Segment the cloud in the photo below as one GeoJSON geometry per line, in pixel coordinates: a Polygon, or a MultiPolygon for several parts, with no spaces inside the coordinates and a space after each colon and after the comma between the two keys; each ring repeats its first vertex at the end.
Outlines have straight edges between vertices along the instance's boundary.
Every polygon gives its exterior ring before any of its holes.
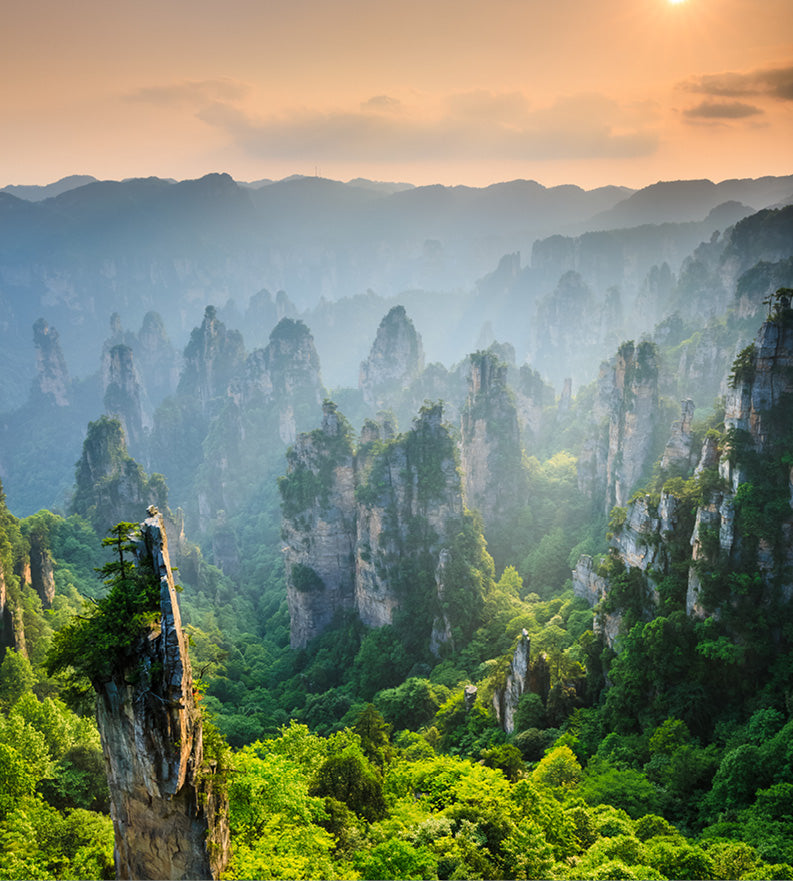
{"type": "Polygon", "coordinates": [[[197,81],[190,80],[159,86],[142,87],[124,96],[125,100],[164,106],[194,106],[217,102],[231,102],[240,100],[248,94],[249,88],[246,84],[227,78],[197,81]]]}
{"type": "Polygon", "coordinates": [[[736,101],[728,102],[717,102],[705,100],[696,106],[683,111],[684,116],[691,119],[717,120],[722,119],[739,119],[763,114],[763,110],[756,106],[736,101]]]}
{"type": "Polygon", "coordinates": [[[305,110],[276,117],[258,118],[225,101],[217,101],[199,110],[200,119],[225,131],[236,144],[250,154],[260,157],[317,160],[389,160],[394,161],[476,159],[544,160],[559,159],[626,158],[651,155],[658,147],[658,137],[654,129],[654,111],[647,107],[623,107],[601,95],[580,95],[561,99],[544,108],[532,108],[523,94],[475,91],[447,96],[433,107],[404,104],[388,96],[374,96],[353,110],[305,110]]]}
{"type": "Polygon", "coordinates": [[[401,109],[402,103],[397,99],[387,95],[380,95],[372,97],[366,101],[361,103],[360,107],[362,111],[393,111],[401,109]]]}
{"type": "Polygon", "coordinates": [[[746,73],[738,73],[730,72],[696,77],[679,84],[683,90],[716,97],[738,97],[761,96],[780,101],[793,101],[793,64],[783,67],[765,68],[746,73]]]}

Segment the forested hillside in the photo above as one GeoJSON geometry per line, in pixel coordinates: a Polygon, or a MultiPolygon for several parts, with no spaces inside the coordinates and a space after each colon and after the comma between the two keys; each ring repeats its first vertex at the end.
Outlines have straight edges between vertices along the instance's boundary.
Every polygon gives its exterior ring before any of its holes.
{"type": "MultiPolygon", "coordinates": [[[[93,697],[117,675],[63,659],[69,630],[109,603],[108,556],[101,539],[118,524],[143,521],[151,504],[162,512],[213,773],[228,798],[229,878],[793,878],[793,559],[793,372],[793,212],[784,207],[750,214],[701,239],[673,266],[659,258],[666,229],[596,233],[538,241],[529,267],[513,254],[466,292],[425,292],[387,299],[374,294],[298,309],[285,294],[253,294],[244,314],[233,303],[206,304],[179,357],[167,319],[142,309],[133,333],[114,314],[96,375],[73,379],[55,328],[43,317],[33,330],[38,375],[26,402],[2,416],[2,477],[9,498],[0,504],[0,766],[0,878],[113,878],[113,829],[93,697]],[[467,351],[444,363],[430,358],[431,341],[464,329],[467,351]],[[325,383],[325,352],[349,374],[357,383],[325,383]],[[427,319],[440,302],[447,305],[444,326],[427,319]]],[[[154,604],[140,611],[135,595],[118,637],[131,647],[158,624],[154,604]]]]}

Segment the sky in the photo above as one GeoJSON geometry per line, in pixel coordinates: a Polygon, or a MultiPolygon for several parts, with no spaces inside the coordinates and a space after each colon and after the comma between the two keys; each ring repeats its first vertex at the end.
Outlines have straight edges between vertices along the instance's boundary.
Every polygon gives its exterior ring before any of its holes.
{"type": "Polygon", "coordinates": [[[291,174],[475,186],[522,178],[546,185],[576,184],[587,189],[613,184],[637,188],[662,180],[709,178],[713,180],[793,174],[793,10],[789,0],[315,0],[9,0],[0,14],[0,184],[46,184],[69,174],[90,174],[101,179],[156,176],[184,179],[225,171],[240,181],[279,179],[291,174]]]}

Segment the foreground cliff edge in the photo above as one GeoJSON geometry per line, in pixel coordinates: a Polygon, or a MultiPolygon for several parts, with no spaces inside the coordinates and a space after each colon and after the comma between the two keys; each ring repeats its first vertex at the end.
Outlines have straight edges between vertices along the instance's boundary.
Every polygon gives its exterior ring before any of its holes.
{"type": "Polygon", "coordinates": [[[98,613],[69,627],[58,648],[53,664],[62,667],[67,663],[90,678],[97,695],[97,718],[108,779],[115,836],[114,859],[118,879],[216,879],[226,867],[229,854],[228,804],[217,759],[206,755],[202,716],[196,705],[194,686],[162,519],[156,507],[150,506],[147,518],[130,534],[130,524],[119,524],[104,543],[113,546],[119,559],[103,568],[112,589],[98,605],[98,613]]]}

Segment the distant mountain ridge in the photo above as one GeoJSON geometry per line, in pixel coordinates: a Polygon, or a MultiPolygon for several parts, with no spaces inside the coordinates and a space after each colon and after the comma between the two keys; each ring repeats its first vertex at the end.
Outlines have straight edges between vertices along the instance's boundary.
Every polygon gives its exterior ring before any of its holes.
{"type": "Polygon", "coordinates": [[[375,295],[386,300],[425,293],[471,292],[477,280],[488,277],[506,254],[518,255],[515,265],[531,273],[530,297],[551,295],[557,282],[550,271],[584,268],[577,237],[614,229],[611,264],[598,272],[609,284],[638,285],[647,267],[667,261],[672,274],[692,248],[751,211],[788,201],[793,193],[793,176],[715,183],[708,181],[661,182],[639,191],[613,186],[587,190],[571,185],[546,187],[535,181],[517,180],[482,187],[414,186],[356,179],[345,183],[314,176],[241,184],[218,172],[195,180],[176,181],[152,177],[109,182],[77,175],[43,187],[0,189],[0,307],[5,320],[0,332],[0,400],[22,402],[31,373],[29,330],[40,317],[57,328],[74,375],[86,375],[95,369],[94,330],[117,311],[127,326],[137,326],[146,311],[156,310],[180,344],[207,304],[235,303],[241,309],[258,290],[285,291],[299,313],[347,298],[375,295]],[[551,240],[539,276],[526,261],[537,242],[564,235],[560,266],[551,240]],[[630,278],[621,268],[639,247],[643,257],[630,278]],[[638,241],[624,253],[620,237],[638,241]]]}

